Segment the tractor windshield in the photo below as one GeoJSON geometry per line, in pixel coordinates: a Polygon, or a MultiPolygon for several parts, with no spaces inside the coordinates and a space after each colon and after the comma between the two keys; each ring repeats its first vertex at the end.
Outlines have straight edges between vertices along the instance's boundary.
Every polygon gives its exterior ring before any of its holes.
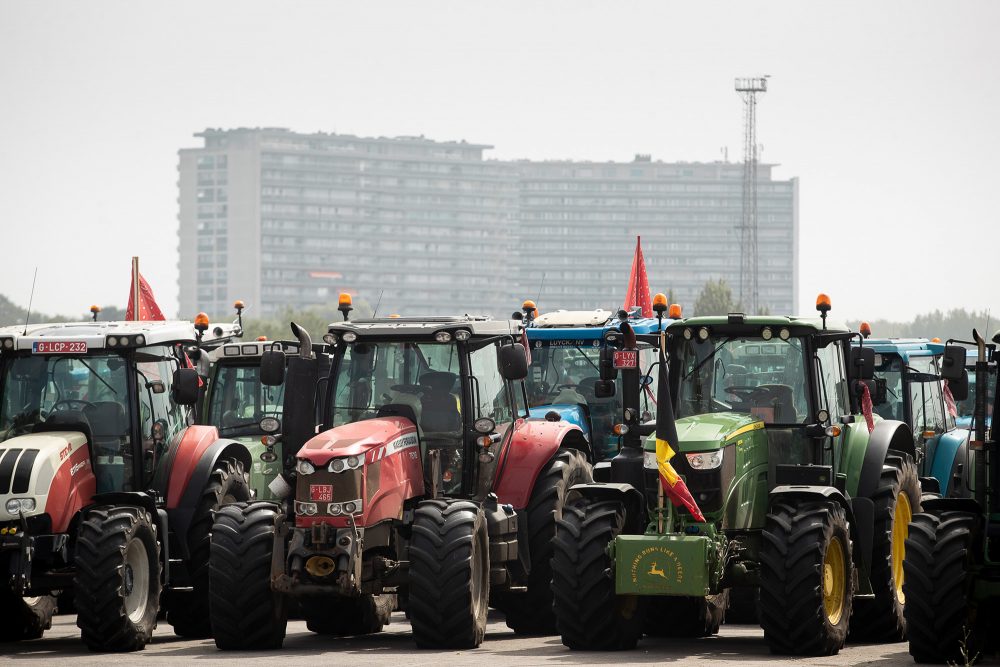
{"type": "Polygon", "coordinates": [[[263,385],[260,381],[260,368],[258,360],[253,360],[244,365],[227,364],[218,366],[211,389],[208,413],[209,423],[218,427],[221,436],[232,437],[260,434],[259,423],[265,417],[281,418],[284,396],[284,384],[272,387],[263,385]]]}
{"type": "Polygon", "coordinates": [[[454,343],[408,342],[394,341],[377,343],[359,342],[350,345],[336,365],[336,373],[333,379],[333,426],[375,417],[381,408],[389,406],[398,414],[410,412],[422,437],[461,437],[462,415],[459,357],[454,343]]]}
{"type": "Polygon", "coordinates": [[[98,479],[98,490],[131,490],[132,456],[130,433],[130,403],[127,382],[128,364],[118,353],[82,356],[20,356],[10,359],[4,366],[0,404],[0,441],[32,432],[37,425],[47,422],[52,426],[66,425],[66,429],[48,429],[72,431],[75,424],[90,430],[92,460],[98,479]]]}
{"type": "Polygon", "coordinates": [[[768,424],[802,424],[808,419],[807,377],[803,344],[799,338],[765,340],[752,338],[711,337],[703,341],[696,339],[680,341],[680,385],[677,417],[689,416],[711,412],[735,412],[752,414],[768,424]]]}
{"type": "Polygon", "coordinates": [[[527,387],[531,406],[570,403],[588,403],[593,396],[594,386],[600,379],[599,358],[601,348],[593,345],[596,341],[571,341],[565,344],[558,344],[554,341],[546,341],[532,350],[532,361],[527,383],[527,387]]]}
{"type": "Polygon", "coordinates": [[[903,387],[903,373],[904,365],[901,357],[896,354],[881,354],[876,356],[875,372],[877,377],[885,381],[886,385],[886,402],[874,406],[874,411],[885,419],[907,421],[905,398],[903,387]]]}

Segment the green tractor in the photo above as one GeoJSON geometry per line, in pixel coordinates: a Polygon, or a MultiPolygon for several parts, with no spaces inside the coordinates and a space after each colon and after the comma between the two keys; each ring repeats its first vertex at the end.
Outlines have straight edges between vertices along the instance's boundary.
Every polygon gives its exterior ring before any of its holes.
{"type": "MultiPolygon", "coordinates": [[[[992,346],[974,329],[973,334],[977,357],[975,368],[975,402],[972,418],[973,435],[967,468],[972,471],[973,498],[936,498],[926,500],[922,512],[913,516],[906,545],[904,592],[908,601],[905,614],[909,633],[909,651],[917,662],[973,664],[982,650],[996,651],[995,627],[1000,609],[1000,466],[995,458],[1000,451],[987,399],[990,363],[997,361],[1000,333],[994,336],[992,346]]],[[[945,348],[941,373],[956,400],[964,400],[969,392],[968,374],[965,367],[966,349],[949,341],[945,348]]],[[[993,417],[1000,408],[1000,392],[993,391],[993,417]]]]}
{"type": "MultiPolygon", "coordinates": [[[[556,617],[563,643],[574,650],[633,649],[641,635],[706,636],[718,632],[731,592],[746,591],[758,599],[760,626],[773,653],[822,655],[838,653],[849,634],[870,641],[900,641],[905,635],[902,550],[911,514],[920,509],[921,496],[912,435],[905,423],[880,419],[869,411],[875,358],[871,348],[850,348],[855,332],[826,322],[830,300],[823,294],[817,303],[821,318],[755,316],[699,317],[676,321],[668,326],[662,341],[658,391],[658,426],[641,422],[638,407],[640,388],[651,383],[638,368],[622,367],[622,440],[619,455],[594,471],[596,483],[574,486],[575,500],[564,512],[555,543],[553,566],[556,617]],[[690,494],[692,509],[665,501],[663,489],[680,489],[660,482],[665,467],[690,494]],[[664,467],[657,445],[673,458],[664,467]]],[[[615,342],[624,353],[638,344],[625,321],[615,342]]],[[[606,378],[613,377],[615,363],[602,363],[606,378]]]]}

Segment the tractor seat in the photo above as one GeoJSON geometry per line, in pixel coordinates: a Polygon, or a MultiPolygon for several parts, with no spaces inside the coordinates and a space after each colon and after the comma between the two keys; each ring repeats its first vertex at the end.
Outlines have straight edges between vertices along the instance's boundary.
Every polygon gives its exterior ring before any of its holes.
{"type": "Polygon", "coordinates": [[[420,399],[421,407],[421,413],[419,425],[422,431],[431,433],[460,431],[462,420],[457,397],[452,392],[458,377],[455,373],[436,371],[430,371],[420,377],[420,384],[427,388],[420,399]]]}
{"type": "Polygon", "coordinates": [[[84,412],[93,430],[94,442],[95,446],[114,449],[115,454],[123,443],[122,439],[127,436],[129,429],[128,419],[123,406],[119,403],[111,401],[95,402],[86,408],[84,412]]]}

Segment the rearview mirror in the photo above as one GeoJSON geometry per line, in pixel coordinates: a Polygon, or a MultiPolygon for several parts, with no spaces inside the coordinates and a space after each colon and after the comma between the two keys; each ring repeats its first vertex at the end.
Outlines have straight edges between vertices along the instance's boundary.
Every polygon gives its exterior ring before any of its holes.
{"type": "MultiPolygon", "coordinates": [[[[614,368],[613,357],[614,349],[609,346],[601,347],[599,359],[599,373],[602,381],[612,381],[617,378],[618,371],[614,368]]],[[[613,391],[608,396],[614,396],[613,391]]]]}
{"type": "Polygon", "coordinates": [[[852,379],[859,380],[870,380],[874,378],[875,360],[875,353],[873,348],[867,347],[851,348],[851,364],[850,375],[852,379]]]}
{"type": "Polygon", "coordinates": [[[947,380],[949,389],[951,393],[952,397],[955,401],[962,401],[968,399],[969,389],[969,379],[967,370],[963,369],[961,375],[957,378],[947,380]]]}
{"type": "Polygon", "coordinates": [[[199,394],[199,387],[200,379],[196,370],[187,368],[178,368],[173,374],[172,391],[174,402],[180,405],[193,405],[198,402],[199,394]]]}
{"type": "Polygon", "coordinates": [[[616,390],[616,385],[614,380],[602,380],[595,383],[594,387],[595,397],[598,398],[609,398],[615,396],[616,390]]]}
{"type": "Polygon", "coordinates": [[[268,386],[279,386],[284,382],[285,366],[285,356],[282,351],[274,350],[269,350],[262,353],[260,363],[260,379],[262,384],[268,386]]]}
{"type": "Polygon", "coordinates": [[[501,346],[499,349],[499,360],[501,374],[504,379],[511,381],[521,380],[527,377],[528,369],[525,349],[523,345],[519,343],[514,343],[501,346]]]}
{"type": "MultiPolygon", "coordinates": [[[[957,380],[965,373],[966,355],[966,348],[956,345],[947,345],[944,350],[941,362],[941,374],[942,378],[950,381],[957,380]]],[[[954,387],[952,392],[954,396],[954,387]]]]}

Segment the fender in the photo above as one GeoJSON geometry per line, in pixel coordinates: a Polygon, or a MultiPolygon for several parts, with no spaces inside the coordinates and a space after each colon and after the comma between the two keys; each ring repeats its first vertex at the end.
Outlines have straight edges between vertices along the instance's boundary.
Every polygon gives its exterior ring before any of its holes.
{"type": "Polygon", "coordinates": [[[855,497],[850,500],[839,490],[831,486],[807,485],[782,485],[774,488],[769,494],[769,506],[779,499],[804,499],[833,501],[840,505],[845,511],[850,537],[856,548],[852,550],[852,559],[860,571],[859,584],[861,594],[872,593],[869,578],[872,551],[874,540],[874,506],[872,500],[866,497],[855,497]]]}
{"type": "Polygon", "coordinates": [[[892,420],[883,420],[878,422],[869,437],[859,478],[856,496],[870,498],[876,491],[889,450],[906,453],[916,460],[916,455],[912,432],[904,423],[892,420]]]}
{"type": "Polygon", "coordinates": [[[511,504],[516,510],[524,509],[527,505],[536,480],[541,470],[552,458],[559,449],[563,447],[583,451],[591,461],[589,446],[580,428],[565,421],[552,422],[532,419],[518,419],[510,430],[511,435],[503,446],[494,481],[495,492],[502,504],[511,504]]]}
{"type": "Polygon", "coordinates": [[[626,517],[623,533],[628,534],[640,534],[644,531],[646,523],[646,515],[645,500],[641,492],[629,484],[623,483],[596,483],[578,484],[570,487],[570,494],[567,498],[567,504],[577,496],[593,502],[621,502],[625,509],[626,517]]]}
{"type": "Polygon", "coordinates": [[[953,430],[939,436],[930,471],[931,476],[937,479],[940,485],[940,493],[945,496],[953,495],[958,496],[969,495],[966,488],[967,484],[963,484],[964,466],[959,474],[958,466],[965,463],[967,449],[970,432],[965,430],[953,430]],[[958,479],[954,479],[957,474],[958,479]]]}
{"type": "MultiPolygon", "coordinates": [[[[184,475],[188,482],[172,507],[168,496],[167,509],[170,522],[174,535],[173,548],[180,557],[185,559],[189,557],[187,534],[204,489],[217,465],[218,461],[223,458],[234,458],[242,463],[245,470],[249,470],[252,463],[252,458],[246,446],[234,440],[217,440],[204,449],[191,470],[185,476],[183,471],[171,471],[171,489],[173,485],[175,475],[184,475]]],[[[182,460],[183,452],[178,455],[178,462],[182,460]]]]}

